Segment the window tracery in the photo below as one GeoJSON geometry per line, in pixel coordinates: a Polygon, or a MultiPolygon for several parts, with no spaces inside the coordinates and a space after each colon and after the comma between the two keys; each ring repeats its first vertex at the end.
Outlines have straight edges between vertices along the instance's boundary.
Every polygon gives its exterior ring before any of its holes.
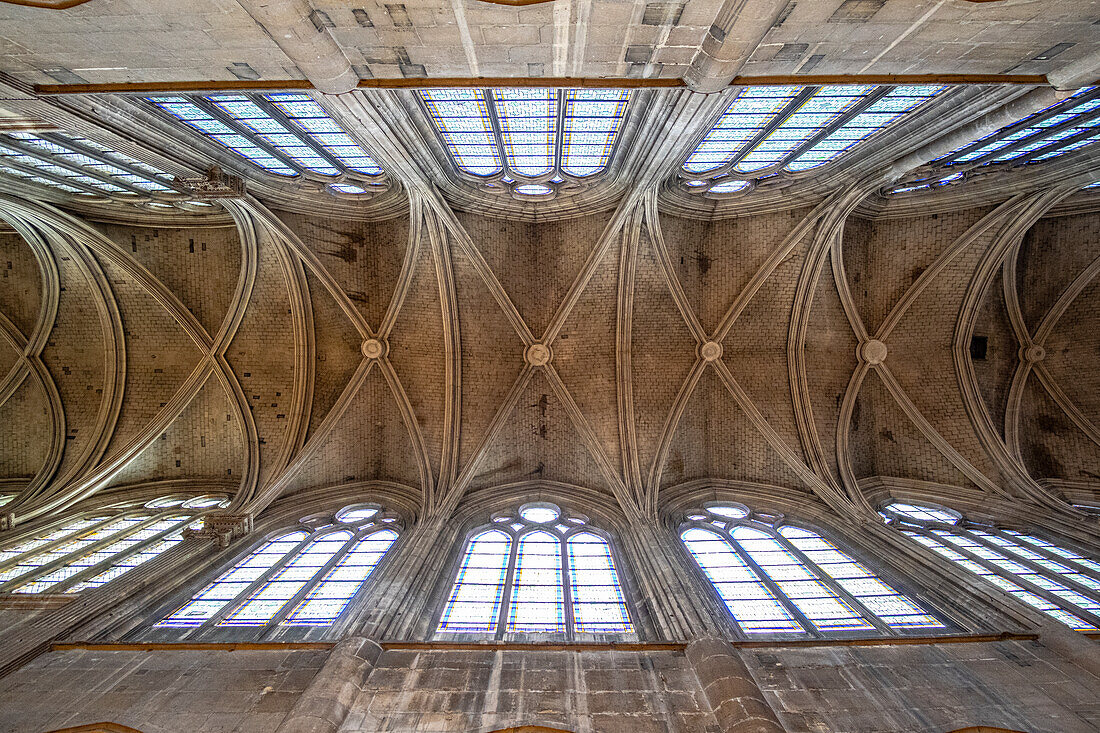
{"type": "Polygon", "coordinates": [[[1056,158],[1089,145],[1100,139],[1100,87],[1084,87],[1070,97],[974,141],[968,142],[904,178],[890,193],[903,193],[939,187],[964,180],[974,174],[1013,167],[1021,167],[1056,158]]]}
{"type": "Polygon", "coordinates": [[[893,501],[882,507],[881,515],[899,531],[970,572],[983,578],[1018,599],[1079,631],[1095,631],[1100,629],[1100,562],[1041,538],[1023,532],[975,522],[952,510],[936,506],[893,501]]]}
{"type": "Polygon", "coordinates": [[[546,503],[524,505],[518,512],[494,515],[492,526],[479,529],[466,543],[458,573],[442,614],[438,632],[492,634],[499,638],[510,633],[555,633],[574,638],[577,634],[602,633],[629,634],[634,632],[608,539],[587,524],[586,519],[546,503]]]}
{"type": "Polygon", "coordinates": [[[816,532],[786,522],[781,515],[753,513],[746,507],[729,503],[712,503],[702,511],[688,515],[680,530],[681,539],[744,635],[771,634],[820,637],[826,635],[879,633],[887,635],[945,629],[945,625],[915,602],[878,578],[872,571],[816,532]]]}
{"type": "Polygon", "coordinates": [[[308,175],[324,182],[330,192],[337,195],[359,196],[377,193],[389,187],[384,172],[371,155],[358,144],[308,93],[281,92],[268,94],[169,95],[146,97],[147,101],[166,114],[269,174],[289,178],[308,175]]]}
{"type": "Polygon", "coordinates": [[[172,627],[202,630],[217,627],[326,626],[334,624],[366,582],[399,535],[400,523],[396,515],[385,512],[377,505],[364,504],[347,507],[333,515],[303,519],[298,528],[289,528],[272,536],[221,573],[216,578],[174,611],[157,623],[155,627],[172,627]]]}
{"type": "Polygon", "coordinates": [[[901,86],[893,87],[861,85],[857,86],[797,87],[748,87],[743,89],[683,163],[679,177],[682,189],[699,194],[729,194],[747,191],[757,180],[782,173],[795,174],[819,167],[847,153],[861,142],[920,107],[946,88],[937,86],[901,86]]]}
{"type": "Polygon", "coordinates": [[[103,585],[163,553],[181,540],[183,530],[189,526],[200,527],[202,515],[208,511],[229,504],[225,496],[208,496],[191,499],[177,496],[158,499],[120,513],[99,511],[77,517],[45,529],[0,551],[0,594],[73,594],[103,585]]]}
{"type": "Polygon", "coordinates": [[[510,192],[518,198],[551,198],[557,193],[578,190],[608,166],[629,102],[629,92],[624,90],[592,89],[555,90],[551,89],[519,88],[515,89],[432,89],[420,91],[419,97],[434,127],[457,169],[488,191],[510,192]]]}

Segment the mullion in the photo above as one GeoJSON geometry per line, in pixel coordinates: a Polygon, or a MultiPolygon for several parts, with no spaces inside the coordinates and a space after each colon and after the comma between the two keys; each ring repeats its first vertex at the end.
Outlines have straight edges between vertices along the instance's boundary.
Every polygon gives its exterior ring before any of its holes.
{"type": "MultiPolygon", "coordinates": [[[[109,516],[82,529],[78,529],[38,547],[25,551],[14,557],[0,563],[0,573],[18,564],[20,560],[31,554],[39,554],[48,552],[60,545],[97,530],[103,526],[124,517],[126,513],[122,515],[109,516]]],[[[17,545],[25,541],[34,539],[36,532],[13,544],[17,545]]],[[[72,519],[73,522],[81,520],[77,517],[72,519]]]]}
{"type": "MultiPolygon", "coordinates": [[[[247,139],[251,144],[260,149],[280,162],[286,167],[296,171],[299,176],[303,175],[305,168],[243,124],[203,97],[185,97],[187,101],[198,107],[217,121],[227,126],[237,134],[247,139]]],[[[271,173],[240,152],[220,141],[216,135],[203,132],[188,125],[204,138],[213,142],[237,156],[260,168],[266,173],[271,173]]],[[[331,181],[333,177],[325,177],[331,181]]]]}
{"type": "Polygon", "coordinates": [[[512,591],[517,562],[520,535],[516,533],[510,536],[509,555],[505,577],[505,582],[502,591],[501,602],[497,622],[495,638],[502,639],[505,632],[507,615],[510,609],[512,591]]]}
{"type": "MultiPolygon", "coordinates": [[[[131,193],[138,194],[144,197],[149,197],[152,193],[133,186],[127,182],[114,179],[110,176],[99,171],[85,169],[78,164],[67,161],[28,145],[23,141],[17,138],[7,137],[2,140],[2,144],[18,151],[23,154],[49,164],[70,170],[77,174],[98,180],[103,183],[127,190],[131,193]]],[[[99,195],[115,196],[119,192],[108,192],[62,178],[60,180],[68,185],[85,187],[99,195]]],[[[57,180],[56,174],[48,174],[38,171],[39,175],[57,180]]],[[[39,170],[23,165],[24,169],[39,170]]],[[[12,161],[4,164],[16,163],[12,161]]]]}
{"type": "MultiPolygon", "coordinates": [[[[1100,628],[1100,618],[1089,611],[1085,610],[1024,578],[1001,569],[993,563],[975,554],[967,548],[956,545],[933,534],[932,537],[947,547],[1001,577],[1006,579],[1027,591],[1052,603],[1063,611],[1086,621],[1097,628],[1100,628]]],[[[931,533],[925,531],[926,536],[931,533]]]]}
{"type": "Polygon", "coordinates": [[[758,577],[765,586],[773,595],[780,604],[784,606],[796,621],[803,626],[803,630],[812,636],[822,636],[823,634],[813,622],[798,609],[796,605],[780,588],[767,572],[753,560],[749,553],[742,548],[737,540],[733,538],[731,528],[725,529],[726,539],[730,544],[734,551],[758,577]]]}
{"type": "MultiPolygon", "coordinates": [[[[353,533],[340,550],[335,553],[326,563],[316,570],[312,578],[305,582],[300,590],[287,600],[277,613],[263,624],[268,630],[268,634],[280,624],[324,578],[329,571],[344,558],[359,539],[359,535],[353,533]]],[[[325,537],[343,530],[337,530],[314,538],[319,541],[323,541],[325,537]]]]}
{"type": "Polygon", "coordinates": [[[248,95],[248,99],[259,107],[263,111],[286,128],[288,132],[292,134],[308,147],[333,166],[341,171],[341,175],[336,177],[326,176],[332,182],[341,182],[351,173],[346,166],[327,151],[318,143],[314,141],[291,119],[276,106],[261,96],[248,95]]]}
{"type": "Polygon", "coordinates": [[[763,173],[774,167],[784,167],[793,160],[842,127],[846,125],[857,116],[891,93],[892,89],[885,87],[881,87],[865,95],[862,100],[851,107],[848,112],[844,113],[795,148],[776,164],[755,173],[763,173]]]}
{"type": "MultiPolygon", "coordinates": [[[[975,534],[968,529],[964,529],[966,536],[987,548],[1007,557],[1012,561],[1026,566],[1043,576],[1071,587],[1071,589],[1096,601],[1100,602],[1100,597],[1095,590],[1081,584],[1068,577],[1015,553],[1004,547],[989,541],[985,538],[975,534]]],[[[1064,565],[1064,561],[1058,563],[1064,565]]]]}
{"type": "Polygon", "coordinates": [[[1047,559],[1063,565],[1074,563],[1073,569],[1096,580],[1100,581],[1100,572],[1051,551],[1045,547],[1021,540],[1021,538],[1012,535],[997,527],[981,527],[985,530],[995,534],[1007,540],[1018,544],[1043,556],[1047,559]]]}
{"type": "Polygon", "coordinates": [[[566,638],[571,641],[575,639],[575,615],[573,610],[572,584],[569,569],[568,545],[566,537],[559,535],[559,539],[561,574],[561,585],[563,589],[564,618],[566,638]]]}
{"type": "MultiPolygon", "coordinates": [[[[1100,96],[1100,87],[1087,94],[1066,99],[1062,103],[1034,116],[1029,116],[1001,130],[992,137],[986,137],[975,141],[938,162],[940,166],[950,166],[953,161],[968,153],[1009,136],[1022,129],[1030,128],[1050,118],[1067,112],[1077,106],[1100,96]]],[[[1033,136],[1028,136],[1011,144],[973,160],[965,162],[968,164],[997,156],[1012,149],[1018,143],[1024,141],[1033,136]]],[[[1042,132],[1046,134],[1068,126],[1072,126],[1081,118],[1076,116],[1070,120],[1051,127],[1037,130],[1034,134],[1042,132]]]]}
{"type": "Polygon", "coordinates": [[[786,549],[790,552],[818,577],[818,580],[828,587],[881,633],[885,635],[895,636],[900,634],[883,621],[866,607],[858,598],[843,588],[841,584],[790,542],[787,538],[776,532],[773,537],[786,549]]]}
{"type": "Polygon", "coordinates": [[[485,89],[482,94],[485,101],[485,106],[497,151],[500,157],[502,169],[500,174],[493,178],[509,177],[518,180],[527,178],[516,173],[510,163],[503,137],[501,125],[496,107],[496,99],[491,90],[485,89]]]}
{"type": "MultiPolygon", "coordinates": [[[[41,170],[17,161],[11,160],[7,156],[0,154],[0,165],[20,170],[38,177],[48,179],[62,185],[80,189],[98,196],[107,197],[111,196],[116,192],[110,192],[99,189],[86,183],[63,177],[51,172],[41,170]]],[[[25,151],[19,148],[18,152],[30,155],[25,151]]],[[[10,141],[6,139],[1,143],[7,145],[10,141]]],[[[85,172],[81,171],[81,175],[89,175],[85,172]]],[[[57,164],[53,161],[48,161],[52,164],[57,164]]],[[[38,155],[33,157],[41,159],[38,155]]],[[[88,176],[98,178],[99,176],[88,176]]]]}
{"type": "Polygon", "coordinates": [[[553,166],[550,177],[563,177],[564,135],[566,113],[568,105],[566,92],[562,90],[555,90],[555,96],[557,103],[556,128],[554,137],[553,166]]]}
{"type": "MultiPolygon", "coordinates": [[[[51,133],[43,133],[39,136],[56,144],[71,148],[74,152],[94,158],[101,162],[124,170],[129,173],[166,186],[171,186],[170,182],[165,177],[142,170],[127,163],[109,158],[101,151],[95,149],[70,139],[51,133]]],[[[156,192],[144,189],[148,195],[164,194],[168,192],[156,192]]]]}
{"type": "MultiPolygon", "coordinates": [[[[66,565],[71,560],[82,555],[95,552],[111,543],[121,540],[166,516],[172,512],[163,512],[140,522],[136,525],[126,530],[120,530],[116,533],[97,541],[86,547],[73,550],[65,555],[5,583],[0,588],[0,592],[8,593],[66,565]]],[[[112,521],[119,521],[130,517],[124,515],[112,518],[112,521]]],[[[80,540],[80,537],[70,537],[70,541],[80,540]]],[[[90,527],[82,536],[94,531],[90,527]]]]}
{"type": "MultiPolygon", "coordinates": [[[[299,555],[305,546],[315,539],[315,534],[309,533],[293,549],[286,552],[278,562],[270,567],[235,596],[224,604],[220,609],[201,624],[190,630],[195,634],[215,626],[239,606],[258,589],[262,587],[273,575],[281,570],[299,555]]],[[[257,545],[249,554],[238,559],[237,563],[229,567],[227,571],[235,569],[238,564],[265,544],[278,539],[277,537],[257,545]]]]}
{"type": "Polygon", "coordinates": [[[61,593],[66,592],[68,588],[90,577],[94,577],[104,570],[108,570],[114,565],[135,555],[174,532],[179,531],[181,525],[191,524],[196,518],[195,516],[185,516],[172,526],[136,544],[130,549],[115,554],[56,584],[50,588],[50,593],[61,593]]]}

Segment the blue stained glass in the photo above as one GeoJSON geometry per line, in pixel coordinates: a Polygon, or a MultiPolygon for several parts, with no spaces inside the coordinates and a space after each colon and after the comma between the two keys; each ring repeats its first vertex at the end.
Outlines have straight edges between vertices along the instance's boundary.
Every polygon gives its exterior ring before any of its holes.
{"type": "Polygon", "coordinates": [[[545,531],[534,531],[523,536],[519,543],[508,616],[507,630],[511,632],[559,632],[565,630],[561,545],[560,539],[545,531]]]}
{"type": "Polygon", "coordinates": [[[805,555],[821,570],[884,622],[894,628],[943,628],[943,624],[878,578],[866,568],[816,533],[795,526],[786,526],[780,529],[780,534],[805,555]]]}
{"type": "Polygon", "coordinates": [[[306,596],[285,619],[284,625],[331,625],[345,608],[355,594],[366,580],[397,537],[397,533],[391,530],[382,530],[359,540],[306,596]]]}
{"type": "Polygon", "coordinates": [[[342,550],[351,537],[351,532],[341,531],[320,536],[309,543],[278,571],[267,580],[218,624],[222,626],[245,626],[264,625],[280,612],[285,605],[312,580],[335,555],[342,550]]]}
{"type": "Polygon", "coordinates": [[[554,139],[557,119],[556,108],[556,91],[543,89],[505,89],[493,91],[493,96],[500,125],[502,142],[509,167],[518,174],[526,176],[539,176],[550,172],[554,164],[554,139]]]}
{"type": "Polygon", "coordinates": [[[714,531],[693,527],[684,531],[680,536],[697,563],[704,572],[743,631],[748,634],[804,632],[802,627],[764,584],[754,570],[749,567],[733,549],[728,540],[714,531]]]}
{"type": "Polygon", "coordinates": [[[323,175],[337,176],[340,171],[321,158],[286,127],[272,118],[254,102],[240,95],[214,95],[204,98],[248,128],[303,167],[323,175]]]}
{"type": "Polygon", "coordinates": [[[168,627],[191,627],[201,625],[216,614],[247,589],[250,584],[288,555],[308,536],[304,531],[283,534],[265,543],[221,575],[181,607],[156,625],[168,627]]]}
{"type": "Polygon", "coordinates": [[[501,157],[495,139],[484,94],[479,90],[439,89],[421,91],[420,94],[432,119],[460,169],[468,173],[484,176],[499,173],[502,169],[501,157]]]}
{"type": "Polygon", "coordinates": [[[284,114],[307,135],[351,170],[371,176],[382,175],[382,169],[324,110],[322,106],[305,94],[271,94],[264,97],[284,114]]]}
{"type": "Polygon", "coordinates": [[[590,532],[582,532],[570,537],[567,542],[569,572],[574,620],[574,627],[577,632],[632,632],[633,628],[629,619],[621,589],[608,544],[604,539],[590,532]]]}
{"type": "MultiPolygon", "coordinates": [[[[1031,139],[1030,150],[1014,151],[982,163],[987,165],[993,163],[1004,162],[1022,157],[1031,151],[1084,131],[1097,124],[1100,120],[1082,120],[1066,129],[1060,131],[1051,129],[1074,121],[1100,108],[1100,99],[1095,96],[1096,87],[1086,87],[1076,92],[1071,98],[1063,100],[999,130],[955,149],[940,159],[943,165],[957,165],[969,162],[1024,139],[1031,139]],[[1059,113],[1040,119],[1056,108],[1059,113]]],[[[1093,140],[1061,146],[1038,158],[1044,160],[1059,156],[1079,148],[1093,140]]]]}
{"type": "MultiPolygon", "coordinates": [[[[0,145],[0,163],[7,159],[108,192],[127,192],[125,188],[109,181],[114,180],[142,190],[162,192],[172,191],[169,187],[151,177],[136,174],[86,153],[74,146],[92,147],[105,157],[110,157],[129,165],[141,163],[134,159],[86,139],[66,136],[56,133],[52,135],[73,143],[74,147],[31,133],[17,133],[0,134],[0,143],[6,140],[27,146],[65,165],[50,163],[20,152],[16,148],[0,145]]],[[[141,168],[167,182],[169,176],[151,166],[140,164],[141,168]]],[[[62,188],[63,184],[48,182],[56,187],[62,188]]],[[[73,191],[80,191],[75,187],[66,187],[73,191]]]]}
{"type": "Polygon", "coordinates": [[[439,630],[446,632],[495,632],[502,601],[512,541],[508,535],[501,531],[490,530],[479,534],[469,540],[459,572],[443,613],[439,630]]]}
{"type": "Polygon", "coordinates": [[[606,167],[627,107],[629,93],[621,90],[569,90],[564,95],[565,107],[562,146],[561,166],[565,173],[579,177],[594,175],[606,167]]]}
{"type": "Polygon", "coordinates": [[[801,612],[821,631],[863,630],[872,628],[871,624],[843,600],[826,584],[773,537],[764,532],[746,527],[738,527],[732,533],[733,539],[771,579],[801,612]]]}
{"type": "Polygon", "coordinates": [[[746,88],[733,102],[699,146],[684,163],[683,169],[690,173],[701,173],[718,168],[730,161],[742,151],[743,146],[756,136],[760,131],[778,117],[801,91],[801,87],[765,87],[761,88],[746,88]],[[719,130],[724,132],[720,135],[714,135],[719,130]]]}
{"type": "Polygon", "coordinates": [[[271,155],[266,153],[242,136],[234,134],[228,126],[216,120],[198,106],[183,97],[149,97],[147,100],[177,119],[189,125],[202,134],[271,173],[283,176],[295,176],[297,172],[271,155]]]}

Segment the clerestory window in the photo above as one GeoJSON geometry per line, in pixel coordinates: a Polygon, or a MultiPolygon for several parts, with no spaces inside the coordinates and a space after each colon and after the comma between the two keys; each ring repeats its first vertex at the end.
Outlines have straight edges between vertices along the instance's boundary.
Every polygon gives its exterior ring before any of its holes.
{"type": "Polygon", "coordinates": [[[182,531],[189,526],[200,527],[203,514],[229,504],[225,496],[207,496],[191,499],[176,496],[157,499],[145,505],[120,512],[97,511],[70,519],[0,550],[0,594],[73,594],[103,585],[161,554],[182,540],[182,531]]]}
{"type": "Polygon", "coordinates": [[[556,633],[573,639],[579,634],[629,634],[635,631],[625,603],[610,544],[604,534],[589,526],[586,519],[546,503],[525,504],[518,512],[495,515],[492,526],[480,529],[468,539],[456,579],[445,606],[437,631],[445,633],[474,633],[497,636],[521,633],[556,633]]]}
{"type": "Polygon", "coordinates": [[[286,178],[308,175],[323,183],[334,194],[356,196],[378,193],[388,187],[384,172],[374,159],[307,93],[281,92],[268,94],[233,94],[152,96],[145,99],[162,111],[267,173],[286,178]]]}
{"type": "Polygon", "coordinates": [[[881,514],[893,526],[906,535],[970,572],[981,577],[1014,597],[1078,631],[1100,631],[1100,563],[1077,552],[1030,534],[967,520],[961,513],[941,507],[893,501],[882,507],[881,514]]]}
{"type": "Polygon", "coordinates": [[[459,89],[430,89],[419,92],[420,98],[439,136],[458,170],[489,191],[510,192],[518,198],[551,198],[558,192],[576,190],[608,167],[628,105],[630,92],[622,90],[594,89],[557,90],[524,88],[483,90],[459,89]]]}
{"type": "Polygon", "coordinates": [[[87,138],[60,132],[0,132],[0,165],[6,174],[76,196],[98,199],[109,198],[138,201],[174,201],[185,197],[172,188],[172,177],[153,166],[87,138]]]}
{"type": "Polygon", "coordinates": [[[156,624],[157,627],[174,627],[196,629],[198,633],[214,627],[332,626],[352,601],[398,537],[399,520],[396,515],[384,512],[378,505],[363,504],[346,507],[332,516],[307,518],[297,527],[276,533],[220,574],[217,578],[156,624]]]}
{"type": "Polygon", "coordinates": [[[1092,144],[1100,139],[1100,87],[1087,87],[1079,90],[1070,97],[974,141],[965,144],[902,179],[890,192],[901,193],[930,189],[961,181],[976,174],[1038,163],[1058,157],[1092,144]]]}
{"type": "Polygon", "coordinates": [[[682,540],[743,633],[821,637],[835,635],[897,634],[943,630],[945,625],[917,603],[878,578],[876,574],[821,535],[806,528],[786,523],[781,516],[752,512],[744,506],[728,503],[716,503],[688,516],[680,531],[682,540]]]}
{"type": "Polygon", "coordinates": [[[821,166],[847,153],[861,142],[915,110],[945,89],[938,86],[861,86],[745,87],[684,162],[680,172],[680,184],[685,190],[700,194],[733,194],[750,189],[756,180],[781,173],[795,174],[821,166]]]}

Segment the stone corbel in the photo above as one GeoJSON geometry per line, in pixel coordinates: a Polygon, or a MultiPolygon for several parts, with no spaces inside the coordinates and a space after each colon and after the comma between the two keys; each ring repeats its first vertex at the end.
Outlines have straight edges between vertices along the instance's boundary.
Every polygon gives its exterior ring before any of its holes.
{"type": "Polygon", "coordinates": [[[205,176],[188,178],[174,177],[174,183],[177,188],[198,200],[213,199],[239,199],[245,197],[245,185],[242,178],[225,173],[219,166],[211,166],[207,171],[205,176]]]}
{"type": "Polygon", "coordinates": [[[13,512],[0,513],[0,532],[11,530],[15,525],[15,516],[13,512]]]}
{"type": "Polygon", "coordinates": [[[250,512],[241,514],[209,514],[204,517],[202,528],[197,530],[189,529],[184,531],[184,538],[213,538],[219,547],[224,548],[228,546],[233,539],[250,534],[253,529],[253,516],[250,512]]]}

